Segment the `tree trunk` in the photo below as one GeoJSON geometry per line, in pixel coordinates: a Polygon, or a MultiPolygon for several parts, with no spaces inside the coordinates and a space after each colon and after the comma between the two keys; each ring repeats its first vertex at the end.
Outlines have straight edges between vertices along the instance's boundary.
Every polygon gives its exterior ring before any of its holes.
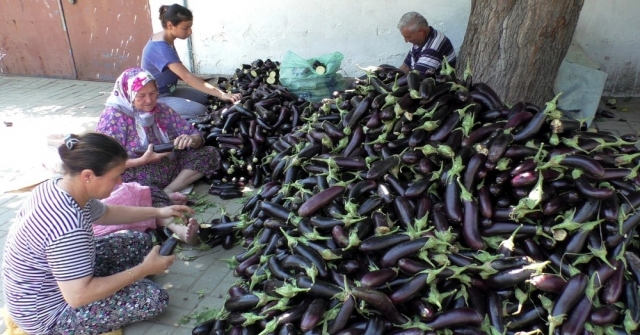
{"type": "Polygon", "coordinates": [[[472,0],[470,17],[464,41],[460,51],[460,58],[457,64],[459,74],[465,69],[467,60],[470,61],[474,82],[484,82],[494,89],[504,102],[510,104],[520,101],[531,102],[541,106],[553,97],[553,86],[560,65],[570,45],[584,0],[556,0],[552,2],[528,0],[472,0]]]}

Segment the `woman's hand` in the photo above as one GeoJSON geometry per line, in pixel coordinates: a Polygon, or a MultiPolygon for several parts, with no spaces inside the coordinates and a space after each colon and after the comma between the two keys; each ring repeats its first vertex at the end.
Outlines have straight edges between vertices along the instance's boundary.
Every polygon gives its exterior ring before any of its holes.
{"type": "Polygon", "coordinates": [[[157,153],[153,151],[153,144],[149,144],[147,151],[140,157],[145,164],[150,164],[159,162],[163,159],[162,158],[166,157],[171,154],[169,153],[157,153]]]}
{"type": "Polygon", "coordinates": [[[196,212],[193,209],[185,205],[172,205],[167,207],[158,208],[159,212],[158,214],[158,218],[184,217],[186,215],[192,215],[196,212]]]}
{"type": "Polygon", "coordinates": [[[220,99],[232,102],[234,103],[240,101],[241,97],[242,99],[242,94],[238,93],[233,94],[231,93],[225,93],[220,96],[220,99]]]}
{"type": "Polygon", "coordinates": [[[142,264],[147,274],[144,277],[148,275],[154,275],[163,273],[168,267],[172,265],[176,258],[176,255],[163,256],[159,254],[160,245],[156,245],[145,258],[142,264]]]}
{"type": "Polygon", "coordinates": [[[174,145],[177,150],[183,150],[190,147],[193,148],[198,148],[202,145],[202,141],[200,136],[196,135],[180,135],[174,139],[174,145]]]}

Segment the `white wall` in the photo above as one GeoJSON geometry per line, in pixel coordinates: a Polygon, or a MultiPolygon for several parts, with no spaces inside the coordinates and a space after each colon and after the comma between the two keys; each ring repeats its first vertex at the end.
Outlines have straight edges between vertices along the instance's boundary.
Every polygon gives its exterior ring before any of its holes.
{"type": "MultiPolygon", "coordinates": [[[[181,3],[194,12],[193,34],[191,38],[193,64],[189,63],[189,51],[186,41],[175,42],[186,66],[196,73],[215,73],[230,74],[242,63],[247,63],[259,58],[281,60],[289,49],[305,58],[338,51],[345,55],[342,65],[344,75],[357,76],[363,74],[354,65],[366,66],[387,63],[398,66],[409,48],[396,28],[397,22],[404,12],[415,11],[422,13],[433,27],[447,34],[457,51],[463,41],[470,10],[470,0],[327,0],[321,1],[279,0],[275,1],[253,0],[220,1],[212,0],[177,0],[173,1],[149,0],[154,31],[161,30],[157,11],[161,4],[181,3]]],[[[640,10],[640,0],[585,0],[574,38],[608,76],[604,95],[640,96],[639,56],[640,52],[640,21],[636,18],[640,10]]]]}
{"type": "MultiPolygon", "coordinates": [[[[342,65],[345,76],[362,75],[355,65],[367,66],[387,63],[399,66],[410,47],[403,39],[396,27],[399,18],[408,11],[417,11],[424,15],[432,26],[446,34],[457,49],[463,41],[470,9],[470,0],[375,0],[363,1],[327,0],[321,1],[281,0],[275,1],[253,0],[220,1],[202,0],[168,1],[149,0],[153,18],[157,18],[157,10],[161,4],[184,3],[194,14],[192,42],[194,61],[192,70],[198,73],[232,73],[242,63],[248,63],[259,58],[281,60],[289,49],[304,58],[339,51],[345,55],[342,65]]],[[[154,19],[154,32],[161,29],[159,22],[154,19]]]]}
{"type": "Polygon", "coordinates": [[[600,70],[606,72],[608,75],[604,95],[625,96],[640,96],[640,21],[638,17],[640,13],[640,0],[585,0],[574,36],[574,41],[578,42],[593,61],[600,65],[600,70]]]}

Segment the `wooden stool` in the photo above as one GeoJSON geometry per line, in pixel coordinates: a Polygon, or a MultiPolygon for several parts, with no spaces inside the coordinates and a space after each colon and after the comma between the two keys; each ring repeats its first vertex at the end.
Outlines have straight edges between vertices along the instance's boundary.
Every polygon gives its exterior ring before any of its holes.
{"type": "Polygon", "coordinates": [[[7,311],[6,308],[2,307],[0,312],[2,315],[5,323],[6,329],[3,335],[29,335],[21,329],[13,320],[7,311]]]}
{"type": "Polygon", "coordinates": [[[117,330],[111,332],[101,334],[103,335],[123,335],[123,333],[122,329],[119,329],[117,330]]]}
{"type": "MultiPolygon", "coordinates": [[[[5,308],[1,308],[0,313],[2,314],[6,327],[6,331],[1,335],[29,335],[21,329],[13,320],[5,308]]],[[[101,334],[104,335],[123,335],[122,328],[114,331],[101,334]]]]}

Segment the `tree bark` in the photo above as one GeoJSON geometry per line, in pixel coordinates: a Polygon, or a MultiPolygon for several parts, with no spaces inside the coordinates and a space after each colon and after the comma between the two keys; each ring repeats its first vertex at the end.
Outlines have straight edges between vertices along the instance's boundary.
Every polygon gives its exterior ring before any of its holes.
{"type": "Polygon", "coordinates": [[[555,0],[551,2],[531,0],[472,0],[469,20],[458,63],[458,73],[462,73],[468,59],[471,66],[474,82],[484,82],[494,89],[504,102],[510,104],[520,101],[527,101],[541,106],[553,97],[553,85],[560,66],[570,45],[584,0],[555,0]]]}

